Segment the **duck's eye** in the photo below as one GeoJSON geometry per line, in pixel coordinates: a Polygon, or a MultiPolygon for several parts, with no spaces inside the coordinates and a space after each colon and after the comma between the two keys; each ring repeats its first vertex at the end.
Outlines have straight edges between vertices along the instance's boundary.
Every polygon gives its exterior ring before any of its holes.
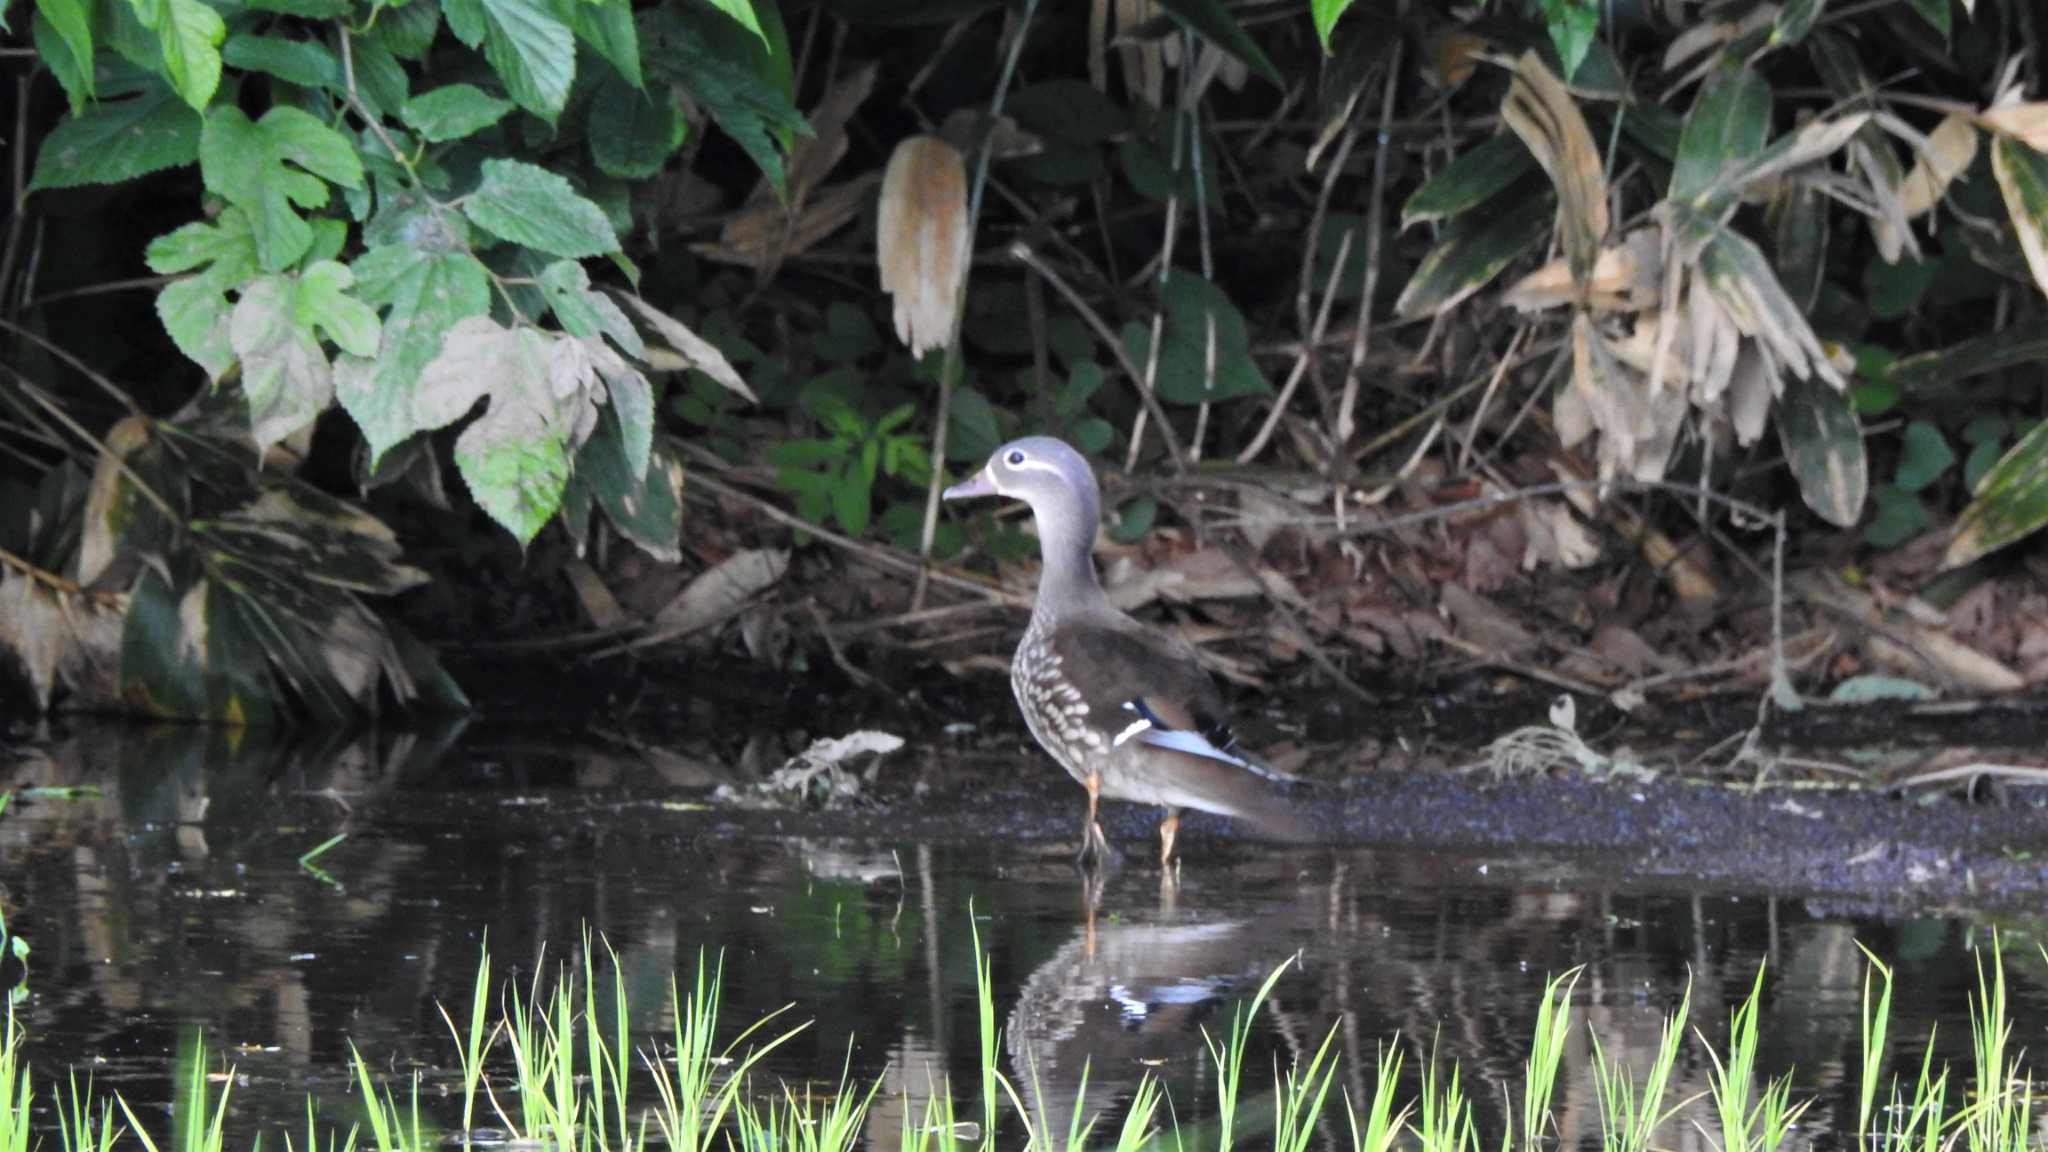
{"type": "Polygon", "coordinates": [[[1013,467],[1022,465],[1025,460],[1025,455],[1022,451],[1012,450],[1005,458],[1005,462],[1009,465],[1013,467]]]}

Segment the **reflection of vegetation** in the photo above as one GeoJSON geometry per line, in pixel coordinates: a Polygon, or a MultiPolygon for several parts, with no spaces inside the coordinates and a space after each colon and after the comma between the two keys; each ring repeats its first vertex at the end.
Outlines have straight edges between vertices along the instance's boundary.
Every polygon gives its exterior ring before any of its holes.
{"type": "MultiPolygon", "coordinates": [[[[885,1079],[859,1084],[846,1049],[836,1089],[820,1093],[755,1083],[759,1062],[809,1025],[772,1028],[778,1010],[719,1040],[722,970],[700,953],[688,996],[671,983],[672,1051],[644,1050],[640,1057],[656,1086],[656,1105],[635,1107],[629,1066],[633,1047],[624,974],[608,947],[611,980],[600,983],[596,949],[587,935],[580,965],[564,967],[551,984],[509,990],[495,1026],[486,1031],[489,955],[481,958],[466,1038],[448,1016],[468,1084],[481,1084],[515,1140],[580,1152],[647,1152],[651,1134],[676,1152],[709,1152],[725,1139],[744,1152],[844,1152],[858,1146],[885,1079]],[[511,1050],[512,1074],[493,1086],[487,1064],[500,1036],[511,1050]],[[517,1121],[502,1109],[513,1094],[519,1099],[517,1121]],[[602,1011],[595,990],[611,991],[610,1011],[602,1011]]],[[[2011,1033],[2002,956],[1995,940],[1970,1005],[1976,1062],[1960,1108],[1951,1109],[1947,1070],[1933,1073],[1932,1039],[1911,1097],[1902,1094],[1895,1074],[1883,1117],[1861,1110],[1850,1142],[1870,1152],[1957,1148],[1970,1152],[2026,1152],[2030,1145],[2031,1077],[2020,1056],[2007,1051],[2011,1033]]],[[[976,943],[981,1122],[958,1121],[950,1083],[936,1083],[923,1108],[903,1108],[901,1147],[920,1152],[995,1152],[1005,1123],[1021,1124],[1027,1152],[1085,1152],[1102,1117],[1077,1099],[1061,1140],[1050,1115],[1034,1116],[999,1064],[991,961],[976,943]]],[[[1732,1016],[1724,1049],[1696,1032],[1712,1071],[1709,1115],[1697,1118],[1724,1152],[1774,1152],[1814,1101],[1794,1100],[1790,1075],[1758,1079],[1762,968],[1732,1016]]],[[[1387,1152],[1405,1124],[1426,1152],[1463,1152],[1481,1147],[1472,1101],[1457,1061],[1427,1060],[1418,1098],[1400,1102],[1400,1052],[1394,1045],[1379,1048],[1361,1116],[1346,1093],[1350,1152],[1387,1152]]],[[[1573,1022],[1574,971],[1548,981],[1523,1073],[1521,1116],[1507,1118],[1503,1152],[1536,1152],[1567,1139],[1551,1106],[1573,1022]]],[[[1623,1059],[1608,1060],[1594,1042],[1594,1071],[1601,1084],[1602,1149],[1652,1148],[1658,1128],[1699,1102],[1697,1097],[1662,1110],[1664,1086],[1684,1036],[1684,1005],[1666,1021],[1648,1079],[1631,1104],[1632,1073],[1623,1059]]],[[[1270,1069],[1277,1095],[1276,1150],[1303,1152],[1315,1144],[1341,1060],[1333,1028],[1313,1054],[1270,1069]]],[[[351,1068],[376,1152],[429,1152],[435,1141],[414,1072],[404,1102],[351,1044],[351,1068]]],[[[1206,1044],[1219,1124],[1192,1146],[1226,1152],[1233,1146],[1250,1022],[1264,1011],[1288,963],[1282,963],[1234,1014],[1227,1034],[1206,1044]]],[[[214,1096],[203,1048],[195,1041],[180,1048],[177,1150],[221,1152],[232,1070],[214,1096]]],[[[10,1019],[0,1047],[0,1094],[20,1107],[0,1110],[0,1152],[23,1152],[31,1085],[21,1031],[10,1019]]],[[[60,1116],[64,1152],[109,1152],[121,1142],[104,1103],[74,1081],[60,1116]]],[[[1862,1088],[1867,1101],[1878,1088],[1890,1007],[1890,972],[1871,957],[1870,972],[1882,993],[1864,1000],[1862,1088]]],[[[1114,1134],[1116,1152],[1168,1147],[1153,1123],[1167,1091],[1148,1071],[1114,1134]]],[[[132,1108],[115,1096],[143,1152],[160,1147],[132,1108]]],[[[307,1148],[354,1146],[318,1131],[309,1099],[307,1148]]],[[[460,1136],[472,1136],[472,1099],[465,1099],[460,1136]]],[[[1190,1132],[1179,1129],[1171,1143],[1186,1152],[1190,1132]]]]}

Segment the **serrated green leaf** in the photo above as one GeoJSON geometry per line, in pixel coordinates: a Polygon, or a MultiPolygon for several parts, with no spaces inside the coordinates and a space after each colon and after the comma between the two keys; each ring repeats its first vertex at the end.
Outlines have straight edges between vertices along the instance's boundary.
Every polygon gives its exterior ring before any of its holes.
{"type": "Polygon", "coordinates": [[[395,56],[405,60],[418,60],[424,58],[432,46],[441,24],[441,10],[433,0],[406,0],[408,2],[383,8],[371,35],[395,56]]]}
{"type": "Polygon", "coordinates": [[[1500,212],[1458,219],[1418,266],[1394,306],[1397,314],[1404,317],[1431,316],[1459,303],[1496,277],[1508,264],[1536,249],[1549,238],[1556,211],[1554,193],[1546,191],[1517,198],[1500,212]]]}
{"type": "Polygon", "coordinates": [[[406,102],[399,112],[399,119],[431,143],[441,143],[464,138],[499,122],[516,107],[511,102],[492,97],[473,85],[458,82],[422,93],[406,102]]]}
{"type": "Polygon", "coordinates": [[[616,69],[619,75],[636,89],[644,87],[640,54],[639,37],[631,0],[555,0],[558,15],[570,26],[577,38],[587,44],[616,69]]]}
{"type": "Polygon", "coordinates": [[[547,0],[442,0],[442,8],[452,32],[467,46],[482,49],[486,59],[506,87],[508,94],[523,108],[552,123],[564,108],[575,73],[575,43],[571,28],[560,20],[547,0]]]}
{"type": "Polygon", "coordinates": [[[593,161],[605,174],[623,179],[645,179],[658,173],[683,141],[685,124],[665,89],[637,90],[623,81],[609,78],[600,83],[590,105],[589,144],[593,161]]]}
{"type": "Polygon", "coordinates": [[[1821,381],[1786,376],[1776,410],[1781,444],[1800,488],[1803,501],[1820,516],[1839,527],[1853,528],[1860,518],[1868,490],[1868,467],[1861,431],[1846,395],[1821,381]]]}
{"type": "Polygon", "coordinates": [[[579,259],[619,251],[619,240],[601,209],[579,194],[563,176],[521,161],[494,158],[483,162],[481,183],[463,202],[463,212],[474,225],[501,239],[554,256],[579,259]]]}
{"type": "Polygon", "coordinates": [[[201,0],[128,0],[140,24],[157,36],[162,64],[174,90],[196,111],[204,111],[211,101],[220,81],[221,65],[220,47],[225,37],[226,28],[221,16],[201,0]]]}
{"type": "Polygon", "coordinates": [[[1927,422],[1915,420],[1908,425],[1902,436],[1900,458],[1894,477],[1894,484],[1901,492],[1918,493],[1931,485],[1950,469],[1956,461],[1955,454],[1939,430],[1927,422]]]}
{"type": "Polygon", "coordinates": [[[82,70],[58,31],[38,12],[32,17],[32,35],[37,52],[65,93],[72,116],[81,115],[90,105],[97,89],[94,70],[90,63],[82,70]]]}
{"type": "Polygon", "coordinates": [[[682,515],[682,462],[663,447],[643,454],[638,472],[629,461],[632,452],[622,443],[617,412],[607,412],[578,456],[572,487],[585,486],[617,530],[654,558],[672,562],[680,558],[679,538],[682,515]]]}
{"type": "MultiPolygon", "coordinates": [[[[357,93],[372,114],[382,117],[393,117],[408,101],[410,94],[410,78],[397,57],[378,39],[363,39],[356,44],[353,51],[357,93]]],[[[381,145],[374,134],[365,133],[365,138],[381,145]]]]}
{"type": "Polygon", "coordinates": [[[1418,189],[1402,207],[1402,229],[1416,224],[1454,217],[1486,202],[1538,168],[1537,163],[1519,137],[1511,132],[1502,132],[1465,151],[1418,189]]]}
{"type": "Polygon", "coordinates": [[[201,119],[166,89],[158,87],[143,95],[123,101],[103,101],[59,122],[42,142],[30,191],[122,182],[147,173],[192,162],[200,153],[201,119]]]}
{"type": "Polygon", "coordinates": [[[544,297],[564,331],[582,338],[608,337],[623,351],[637,359],[645,357],[644,343],[629,319],[610,296],[592,289],[587,271],[577,261],[563,260],[548,265],[537,278],[544,297]]]}
{"type": "Polygon", "coordinates": [[[234,106],[217,107],[207,119],[198,147],[202,177],[208,190],[248,212],[261,266],[265,271],[279,271],[301,260],[313,242],[313,230],[294,208],[320,208],[329,201],[328,182],[351,188],[361,187],[362,165],[349,139],[300,109],[279,105],[255,123],[234,106]]]}
{"type": "Polygon", "coordinates": [[[207,371],[209,378],[218,381],[236,359],[228,339],[227,324],[230,306],[225,293],[240,286],[257,272],[255,242],[244,212],[229,206],[215,220],[191,223],[151,242],[145,257],[154,272],[167,275],[191,272],[197,273],[170,283],[159,292],[155,307],[160,319],[180,350],[207,371]]]}
{"type": "MultiPolygon", "coordinates": [[[[70,67],[59,76],[68,74],[76,80],[64,83],[74,116],[83,110],[83,99],[89,99],[94,94],[94,40],[92,32],[93,0],[36,0],[36,11],[63,47],[62,55],[70,67]]],[[[57,62],[38,37],[38,47],[55,72],[57,62]]]]}
{"type": "Polygon", "coordinates": [[[426,250],[406,244],[390,244],[370,249],[352,265],[361,299],[387,309],[375,361],[346,357],[337,368],[336,397],[361,430],[370,449],[372,467],[388,451],[422,428],[416,417],[415,391],[422,372],[439,354],[444,336],[458,321],[486,313],[490,304],[489,274],[483,265],[466,251],[426,250]]]}
{"type": "Polygon", "coordinates": [[[1983,478],[1978,493],[1960,516],[1941,564],[1944,569],[1957,568],[2029,535],[2048,522],[2048,421],[2037,424],[2003,455],[1983,478]]]}
{"type": "Polygon", "coordinates": [[[332,368],[313,333],[297,321],[294,308],[295,280],[287,275],[267,275],[245,285],[230,317],[229,340],[242,365],[242,387],[249,404],[252,434],[260,449],[282,440],[314,421],[333,401],[332,368]]]}
{"type": "Polygon", "coordinates": [[[265,73],[301,87],[337,91],[345,87],[340,61],[325,45],[315,41],[289,39],[281,36],[238,34],[228,38],[222,49],[222,60],[232,67],[265,73]]]}
{"type": "Polygon", "coordinates": [[[455,324],[444,338],[440,354],[422,371],[414,397],[414,418],[421,429],[443,427],[468,413],[480,398],[489,397],[483,414],[469,423],[457,438],[455,453],[458,467],[477,503],[524,545],[559,508],[577,436],[593,428],[597,411],[591,404],[592,364],[578,341],[527,327],[505,329],[486,316],[473,316],[455,324]]]}
{"type": "Polygon", "coordinates": [[[1211,44],[1235,57],[1254,71],[1277,85],[1283,84],[1282,77],[1270,60],[1220,0],[1158,0],[1158,7],[1164,9],[1211,44]]]}
{"type": "Polygon", "coordinates": [[[299,276],[292,304],[294,323],[306,331],[321,333],[344,352],[357,356],[374,355],[380,340],[380,325],[374,310],[348,293],[355,280],[348,266],[329,260],[309,265],[299,276]]]}
{"type": "Polygon", "coordinates": [[[1770,88],[1754,70],[1744,65],[1715,70],[1703,83],[1684,122],[1667,198],[1686,203],[1703,203],[1710,194],[1724,190],[1717,187],[1723,174],[1759,154],[1768,138],[1772,103],[1770,88]]]}

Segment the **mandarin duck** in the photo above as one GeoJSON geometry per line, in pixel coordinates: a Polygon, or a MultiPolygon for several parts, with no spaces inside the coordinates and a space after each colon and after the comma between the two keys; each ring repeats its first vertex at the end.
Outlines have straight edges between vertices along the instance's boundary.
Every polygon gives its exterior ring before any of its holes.
{"type": "Polygon", "coordinates": [[[1004,444],[970,479],[944,490],[947,501],[997,495],[1027,501],[1033,513],[1043,562],[1031,618],[1011,664],[1011,683],[1028,730],[1049,755],[1086,789],[1088,801],[1080,858],[1084,864],[1114,857],[1097,818],[1101,798],[1162,806],[1166,814],[1160,826],[1162,866],[1173,858],[1181,811],[1189,808],[1239,819],[1264,835],[1289,840],[1304,839],[1302,815],[1279,791],[1280,778],[1256,766],[1236,746],[1219,693],[1189,644],[1137,621],[1111,604],[1093,566],[1092,553],[1100,518],[1100,495],[1091,466],[1075,449],[1055,438],[1034,436],[1004,444]]]}

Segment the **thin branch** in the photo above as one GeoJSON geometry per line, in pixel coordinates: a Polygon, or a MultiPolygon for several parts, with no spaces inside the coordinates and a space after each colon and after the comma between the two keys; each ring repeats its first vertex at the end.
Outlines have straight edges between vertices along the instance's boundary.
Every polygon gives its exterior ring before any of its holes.
{"type": "MultiPolygon", "coordinates": [[[[961,345],[968,285],[971,277],[971,265],[960,277],[955,293],[952,327],[941,368],[939,404],[934,419],[932,461],[920,538],[920,568],[912,600],[913,609],[923,605],[931,552],[934,546],[949,429],[952,394],[962,369],[961,345]]],[[[976,235],[995,139],[1004,101],[1035,14],[1038,0],[1026,0],[991,100],[969,196],[967,234],[970,238],[976,235]]]]}
{"type": "Polygon", "coordinates": [[[1184,473],[1187,467],[1182,448],[1156,395],[1145,385],[1146,375],[1144,369],[1134,363],[1118,337],[1094,309],[1025,243],[1018,241],[1009,246],[1010,255],[1045,279],[1077,312],[1114,356],[1137,388],[1141,399],[1158,423],[1176,473],[1184,473]]]}
{"type": "Polygon", "coordinates": [[[1381,266],[1381,238],[1390,138],[1387,127],[1391,122],[1405,43],[1401,38],[1395,38],[1384,83],[1379,136],[1374,162],[1374,175],[1368,210],[1366,268],[1353,344],[1333,436],[1332,465],[1338,464],[1354,431],[1355,408],[1362,369],[1372,330],[1372,305],[1381,266]]]}

